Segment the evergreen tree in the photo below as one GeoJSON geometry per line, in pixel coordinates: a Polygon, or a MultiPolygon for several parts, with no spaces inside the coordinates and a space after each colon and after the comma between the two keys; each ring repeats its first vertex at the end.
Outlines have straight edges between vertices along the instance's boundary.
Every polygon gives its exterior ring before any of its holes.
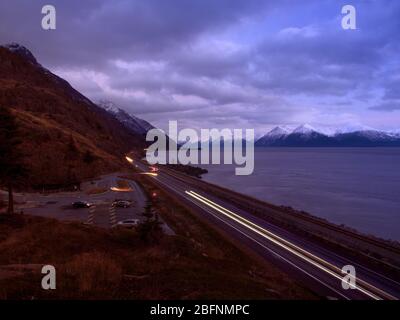
{"type": "Polygon", "coordinates": [[[153,216],[153,213],[152,204],[150,200],[149,199],[146,203],[145,208],[144,206],[144,211],[142,215],[146,217],[148,219],[146,220],[150,220],[153,216]]]}
{"type": "Polygon", "coordinates": [[[14,213],[14,208],[13,189],[17,180],[23,176],[25,172],[22,163],[22,155],[18,147],[21,142],[17,123],[15,117],[8,108],[0,105],[0,184],[6,187],[8,191],[8,213],[14,213]]]}
{"type": "Polygon", "coordinates": [[[89,164],[93,163],[96,159],[95,155],[89,150],[86,150],[86,151],[83,157],[83,161],[87,164],[89,164]]]}
{"type": "Polygon", "coordinates": [[[143,215],[147,219],[138,225],[137,229],[140,239],[146,243],[151,244],[158,244],[163,236],[162,223],[158,220],[158,216],[154,214],[152,206],[152,201],[148,200],[145,205],[143,215]]]}

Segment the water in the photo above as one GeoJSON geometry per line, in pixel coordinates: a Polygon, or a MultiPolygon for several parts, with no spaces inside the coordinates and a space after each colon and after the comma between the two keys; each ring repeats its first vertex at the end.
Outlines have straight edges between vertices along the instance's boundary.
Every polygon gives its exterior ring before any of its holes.
{"type": "Polygon", "coordinates": [[[255,150],[255,169],[253,174],[249,176],[234,176],[234,166],[226,165],[202,165],[210,172],[202,177],[205,180],[234,190],[279,205],[291,206],[296,209],[303,210],[338,224],[344,224],[367,234],[372,234],[387,239],[400,240],[400,148],[265,148],[255,150]]]}

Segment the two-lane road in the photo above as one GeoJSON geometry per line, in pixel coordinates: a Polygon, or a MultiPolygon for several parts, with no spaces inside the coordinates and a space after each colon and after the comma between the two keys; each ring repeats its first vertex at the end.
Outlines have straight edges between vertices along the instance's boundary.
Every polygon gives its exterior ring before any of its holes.
{"type": "MultiPolygon", "coordinates": [[[[303,239],[298,236],[254,216],[213,195],[200,190],[186,182],[182,175],[175,174],[169,170],[161,170],[150,176],[166,191],[171,192],[192,209],[216,227],[221,229],[246,246],[288,273],[300,282],[323,296],[340,299],[396,299],[400,297],[400,287],[399,283],[369,269],[354,261],[347,259],[316,244],[303,239]],[[352,289],[343,289],[342,284],[343,277],[342,268],[348,265],[354,266],[356,271],[356,287],[352,289]]],[[[148,172],[148,166],[137,161],[137,168],[144,172],[148,172]]]]}

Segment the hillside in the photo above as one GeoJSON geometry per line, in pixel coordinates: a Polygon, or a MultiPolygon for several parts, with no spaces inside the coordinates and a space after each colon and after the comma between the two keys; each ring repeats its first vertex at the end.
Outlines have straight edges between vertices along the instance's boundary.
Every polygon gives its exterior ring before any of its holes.
{"type": "Polygon", "coordinates": [[[23,182],[25,187],[62,186],[68,185],[86,178],[116,169],[121,166],[123,154],[129,150],[142,148],[143,144],[142,136],[129,131],[117,120],[103,109],[97,106],[73,88],[63,79],[53,74],[38,63],[33,55],[25,48],[16,44],[0,47],[0,106],[9,107],[16,116],[21,129],[23,140],[21,147],[25,157],[29,175],[23,182]]]}
{"type": "Polygon", "coordinates": [[[151,181],[141,175],[140,183],[147,193],[157,192],[159,197],[153,208],[175,230],[176,236],[163,236],[158,243],[145,243],[137,230],[119,229],[104,229],[90,226],[77,222],[62,222],[52,219],[22,215],[10,215],[0,214],[0,299],[36,299],[169,299],[173,300],[210,299],[319,299],[316,295],[303,287],[277,268],[239,247],[222,233],[218,232],[162,191],[152,185],[151,181]],[[43,290],[40,285],[42,276],[40,269],[45,264],[55,265],[57,272],[57,290],[43,290]]]}

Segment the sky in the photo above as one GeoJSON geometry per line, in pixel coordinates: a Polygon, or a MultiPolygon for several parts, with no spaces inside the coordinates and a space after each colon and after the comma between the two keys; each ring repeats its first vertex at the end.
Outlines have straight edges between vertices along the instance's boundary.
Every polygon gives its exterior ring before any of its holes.
{"type": "Polygon", "coordinates": [[[180,128],[254,128],[259,136],[277,125],[297,126],[304,123],[331,128],[340,128],[366,126],[383,130],[400,130],[400,0],[307,0],[303,1],[231,0],[100,0],[70,1],[1,0],[0,5],[0,43],[17,42],[27,47],[42,65],[64,78],[94,102],[105,99],[165,130],[169,120],[177,120],[180,128]],[[55,5],[57,21],[56,30],[43,30],[41,26],[41,9],[44,4],[55,5]],[[343,30],[341,8],[348,3],[356,8],[357,30],[343,30]]]}

